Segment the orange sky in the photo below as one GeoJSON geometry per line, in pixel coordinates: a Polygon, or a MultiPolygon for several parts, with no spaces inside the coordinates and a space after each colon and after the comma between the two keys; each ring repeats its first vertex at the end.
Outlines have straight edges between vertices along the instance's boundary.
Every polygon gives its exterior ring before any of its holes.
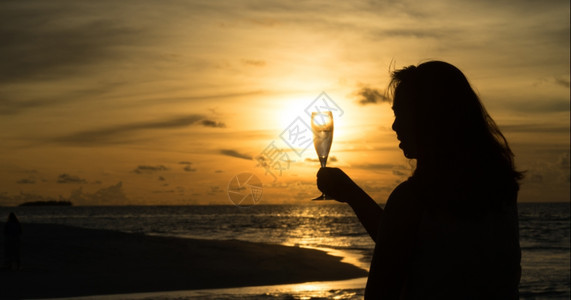
{"type": "Polygon", "coordinates": [[[263,203],[304,203],[319,194],[314,181],[319,165],[312,147],[298,155],[279,136],[298,117],[310,122],[304,111],[323,91],[345,112],[336,119],[330,166],[340,166],[379,202],[384,202],[392,188],[411,174],[411,164],[403,158],[391,129],[392,112],[386,103],[361,103],[364,89],[383,91],[388,83],[389,67],[397,68],[431,59],[447,60],[464,71],[489,111],[504,132],[516,155],[516,166],[527,171],[519,201],[569,201],[570,102],[569,89],[569,1],[520,1],[518,5],[494,1],[466,1],[440,0],[427,3],[376,1],[357,1],[333,3],[329,1],[306,1],[294,4],[288,1],[169,1],[107,2],[103,1],[3,1],[0,5],[0,55],[0,191],[0,205],[15,205],[34,195],[38,198],[73,198],[76,205],[108,204],[231,204],[226,191],[232,177],[243,172],[256,173],[264,185],[263,203]],[[273,178],[254,160],[273,142],[289,156],[289,164],[273,178]]]}

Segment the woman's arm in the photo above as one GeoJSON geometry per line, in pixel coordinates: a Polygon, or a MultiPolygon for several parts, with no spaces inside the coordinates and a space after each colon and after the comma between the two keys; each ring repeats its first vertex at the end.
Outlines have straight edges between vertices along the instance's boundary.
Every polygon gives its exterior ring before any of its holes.
{"type": "Polygon", "coordinates": [[[365,228],[373,240],[376,241],[379,226],[382,216],[383,211],[381,207],[367,194],[363,190],[359,188],[360,192],[355,194],[353,198],[347,202],[352,208],[357,216],[359,220],[365,228]]]}
{"type": "Polygon", "coordinates": [[[379,225],[383,211],[381,207],[366,193],[358,186],[341,170],[337,168],[321,168],[317,175],[317,184],[319,189],[327,195],[332,197],[338,201],[348,203],[352,208],[360,221],[373,240],[376,240],[379,225]]]}

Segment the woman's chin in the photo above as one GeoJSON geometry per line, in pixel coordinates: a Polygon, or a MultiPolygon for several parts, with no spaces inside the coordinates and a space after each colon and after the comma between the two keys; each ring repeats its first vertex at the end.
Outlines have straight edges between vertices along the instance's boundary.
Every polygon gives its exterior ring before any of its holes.
{"type": "Polygon", "coordinates": [[[406,148],[401,148],[405,157],[409,159],[416,159],[418,156],[417,157],[416,153],[409,151],[408,152],[406,148]]]}
{"type": "Polygon", "coordinates": [[[410,151],[410,147],[406,147],[408,146],[402,142],[398,145],[401,150],[402,150],[405,157],[409,159],[415,159],[418,157],[414,151],[410,151]]]}

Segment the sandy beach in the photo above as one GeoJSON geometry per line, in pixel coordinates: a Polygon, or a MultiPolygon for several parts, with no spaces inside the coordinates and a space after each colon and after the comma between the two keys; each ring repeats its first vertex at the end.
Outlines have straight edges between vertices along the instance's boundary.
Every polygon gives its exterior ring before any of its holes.
{"type": "MultiPolygon", "coordinates": [[[[52,224],[23,224],[22,257],[22,268],[18,271],[2,269],[0,273],[0,299],[23,298],[45,298],[183,290],[264,285],[347,279],[366,276],[366,271],[340,261],[340,257],[331,256],[321,251],[294,247],[246,242],[234,240],[223,241],[174,238],[122,233],[116,231],[88,229],[52,224]]],[[[3,254],[4,243],[2,235],[0,242],[3,254]]]]}

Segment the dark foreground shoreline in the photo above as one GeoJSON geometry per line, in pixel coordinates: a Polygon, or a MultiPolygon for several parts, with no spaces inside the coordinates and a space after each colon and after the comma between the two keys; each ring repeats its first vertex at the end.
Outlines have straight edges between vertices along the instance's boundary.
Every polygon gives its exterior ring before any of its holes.
{"type": "MultiPolygon", "coordinates": [[[[366,276],[368,272],[352,265],[340,262],[340,258],[316,250],[231,240],[227,241],[188,239],[130,234],[114,231],[89,229],[53,224],[23,224],[22,267],[20,271],[0,270],[0,299],[25,298],[46,298],[131,293],[251,286],[348,279],[366,276]]],[[[4,248],[3,235],[0,240],[2,255],[4,248]]]]}

